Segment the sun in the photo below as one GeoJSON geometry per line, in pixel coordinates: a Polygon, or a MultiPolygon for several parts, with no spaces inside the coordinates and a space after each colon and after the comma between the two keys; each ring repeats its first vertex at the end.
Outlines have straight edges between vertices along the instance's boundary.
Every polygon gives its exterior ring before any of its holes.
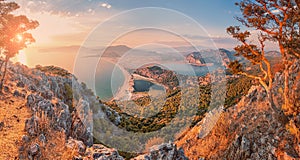
{"type": "Polygon", "coordinates": [[[16,37],[18,41],[22,41],[23,40],[23,36],[19,34],[17,34],[16,37]]]}

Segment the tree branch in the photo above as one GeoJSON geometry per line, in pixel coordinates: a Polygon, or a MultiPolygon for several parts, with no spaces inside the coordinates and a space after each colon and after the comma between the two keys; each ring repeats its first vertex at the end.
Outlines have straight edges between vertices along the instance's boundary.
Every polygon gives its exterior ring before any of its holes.
{"type": "Polygon", "coordinates": [[[260,67],[262,71],[263,71],[265,75],[264,79],[266,80],[268,75],[269,79],[269,86],[273,87],[272,86],[272,79],[273,79],[272,75],[271,66],[269,61],[265,56],[265,37],[264,39],[262,34],[261,37],[259,40],[261,46],[261,50],[262,60],[265,64],[267,67],[267,71],[265,71],[265,69],[263,67],[263,63],[261,63],[260,67]]]}
{"type": "Polygon", "coordinates": [[[274,36],[278,34],[278,32],[275,32],[262,27],[259,27],[258,29],[270,35],[274,35],[274,36]]]}
{"type": "Polygon", "coordinates": [[[257,56],[258,56],[262,55],[260,54],[254,50],[252,48],[247,42],[242,42],[245,46],[249,48],[252,53],[257,56]]]}
{"type": "Polygon", "coordinates": [[[254,79],[258,80],[263,87],[264,87],[267,92],[271,91],[270,90],[270,87],[265,83],[261,77],[257,76],[251,75],[245,72],[238,72],[237,74],[243,75],[248,77],[254,79]]]}
{"type": "Polygon", "coordinates": [[[279,25],[280,21],[278,18],[279,17],[275,17],[277,16],[275,15],[267,8],[267,4],[264,2],[262,2],[263,7],[264,9],[275,21],[275,23],[276,21],[279,25]]]}
{"type": "Polygon", "coordinates": [[[263,68],[263,64],[261,63],[258,65],[260,66],[260,70],[264,73],[264,77],[261,79],[266,80],[268,76],[268,75],[267,71],[263,68]]]}
{"type": "Polygon", "coordinates": [[[300,54],[294,51],[295,50],[290,50],[290,53],[291,51],[293,55],[299,59],[300,58],[300,54]]]}

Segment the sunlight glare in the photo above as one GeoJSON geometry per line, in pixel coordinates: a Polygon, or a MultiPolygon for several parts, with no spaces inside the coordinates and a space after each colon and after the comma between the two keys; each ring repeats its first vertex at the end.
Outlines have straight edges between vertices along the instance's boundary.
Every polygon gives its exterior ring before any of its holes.
{"type": "Polygon", "coordinates": [[[18,33],[16,37],[18,41],[22,41],[23,40],[23,36],[19,34],[18,33]]]}
{"type": "Polygon", "coordinates": [[[25,65],[27,65],[27,57],[24,51],[22,50],[20,51],[19,52],[19,53],[16,57],[16,61],[21,63],[25,65]]]}

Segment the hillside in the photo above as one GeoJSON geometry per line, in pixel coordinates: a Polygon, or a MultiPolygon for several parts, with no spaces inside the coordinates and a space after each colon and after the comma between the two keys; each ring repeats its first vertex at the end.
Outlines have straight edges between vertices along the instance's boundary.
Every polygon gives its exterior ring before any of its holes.
{"type": "MultiPolygon", "coordinates": [[[[191,159],[198,159],[200,158],[209,159],[232,159],[296,159],[300,158],[299,154],[300,152],[299,140],[296,135],[290,134],[294,132],[288,131],[285,123],[280,121],[272,111],[269,105],[265,100],[266,95],[263,89],[257,86],[253,86],[246,97],[244,97],[238,104],[222,113],[218,121],[212,130],[206,137],[200,138],[199,135],[203,129],[202,124],[205,120],[200,122],[180,138],[176,143],[180,147],[182,147],[186,155],[191,159]]],[[[299,125],[300,119],[299,114],[296,121],[299,125]]]]}
{"type": "MultiPolygon", "coordinates": [[[[293,88],[290,98],[294,106],[293,115],[286,119],[280,114],[272,110],[270,105],[266,99],[266,93],[262,87],[258,86],[252,86],[247,95],[243,97],[239,103],[225,110],[221,115],[219,119],[207,136],[201,138],[201,133],[207,128],[203,128],[203,123],[206,121],[210,121],[213,119],[215,111],[212,111],[206,114],[207,116],[193,128],[184,133],[176,142],[177,146],[182,147],[187,157],[191,159],[222,159],[249,159],[271,159],[290,160],[300,159],[300,148],[299,144],[300,140],[300,122],[299,101],[300,95],[299,88],[300,84],[299,80],[300,76],[300,64],[298,60],[298,63],[295,63],[290,71],[293,81],[290,82],[293,88]]],[[[274,92],[275,106],[282,106],[283,101],[282,96],[283,75],[278,72],[275,76],[273,92],[274,92]]]]}
{"type": "Polygon", "coordinates": [[[28,108],[24,106],[24,102],[22,98],[18,97],[13,97],[15,96],[11,95],[8,97],[1,97],[0,104],[0,144],[1,150],[0,159],[13,159],[18,156],[18,145],[20,145],[20,140],[22,139],[22,135],[26,134],[25,130],[24,132],[25,124],[26,119],[30,118],[31,114],[28,108]]]}
{"type": "Polygon", "coordinates": [[[21,64],[12,64],[11,61],[8,65],[8,72],[4,87],[4,92],[1,96],[0,105],[0,144],[1,148],[0,153],[0,159],[71,159],[76,156],[83,155],[89,156],[98,155],[99,158],[118,157],[118,153],[99,144],[93,144],[92,108],[101,105],[93,94],[84,84],[80,84],[73,76],[66,71],[60,68],[52,66],[46,67],[39,66],[35,69],[31,69],[21,64]],[[88,150],[91,155],[85,154],[86,149],[88,150]],[[100,155],[104,152],[108,153],[104,155],[100,155]]]}
{"type": "Polygon", "coordinates": [[[234,56],[235,53],[227,50],[222,48],[218,50],[203,50],[199,52],[193,52],[187,55],[186,58],[187,62],[193,65],[199,66],[210,65],[222,65],[227,67],[227,66],[231,60],[232,61],[238,59],[238,58],[234,56]],[[220,57],[221,58],[216,58],[216,57],[220,57]]]}
{"type": "MultiPolygon", "coordinates": [[[[173,159],[221,159],[269,159],[300,159],[299,135],[300,117],[299,112],[295,110],[296,115],[292,117],[287,121],[271,110],[269,105],[266,101],[265,91],[260,86],[253,86],[245,96],[246,89],[235,87],[241,83],[249,83],[247,79],[241,78],[229,81],[226,101],[227,107],[209,111],[205,108],[209,103],[209,85],[201,87],[201,95],[202,99],[196,116],[193,120],[193,125],[182,132],[178,131],[177,137],[172,139],[166,131],[161,133],[165,135],[152,135],[155,137],[164,137],[174,142],[165,143],[157,138],[156,143],[148,141],[146,146],[152,148],[139,155],[131,153],[121,152],[103,145],[100,143],[109,144],[112,136],[125,148],[144,147],[142,143],[133,137],[129,139],[120,133],[112,134],[105,130],[100,130],[99,126],[105,127],[104,121],[110,120],[116,125],[129,131],[142,132],[150,132],[164,127],[173,119],[181,94],[177,91],[168,93],[167,102],[158,114],[151,117],[142,119],[125,113],[114,103],[105,105],[100,103],[91,91],[85,85],[78,82],[74,76],[63,69],[52,66],[38,66],[32,69],[20,64],[9,63],[8,70],[3,94],[0,101],[0,145],[2,149],[0,153],[0,159],[43,159],[47,158],[54,159],[125,159],[122,157],[137,159],[166,159],[162,157],[173,159]],[[107,137],[100,141],[93,136],[107,137]],[[218,117],[213,115],[220,112],[220,118],[214,119],[218,117]],[[210,123],[216,121],[216,126],[210,123]],[[209,133],[209,128],[213,128],[209,133]]],[[[291,73],[295,78],[293,93],[295,101],[295,108],[299,107],[297,101],[299,95],[299,63],[295,64],[291,73]]],[[[276,105],[280,106],[282,102],[280,88],[282,84],[282,75],[276,73],[274,90],[276,101],[276,105]]],[[[148,101],[147,96],[135,101],[142,105],[148,101]]],[[[155,99],[157,105],[164,100],[155,99]]],[[[186,91],[192,94],[193,90],[186,91]]],[[[188,105],[194,105],[192,101],[188,105]]]]}

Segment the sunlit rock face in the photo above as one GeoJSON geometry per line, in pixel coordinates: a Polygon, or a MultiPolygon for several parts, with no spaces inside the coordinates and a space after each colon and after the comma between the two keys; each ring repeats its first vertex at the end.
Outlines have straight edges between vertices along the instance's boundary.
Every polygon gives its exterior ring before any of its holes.
{"type": "MultiPolygon", "coordinates": [[[[287,119],[280,113],[275,112],[270,105],[267,99],[267,95],[264,89],[260,86],[252,86],[246,95],[235,105],[223,111],[214,127],[208,134],[204,134],[208,127],[204,125],[208,119],[205,118],[189,130],[176,141],[177,146],[182,147],[186,156],[191,159],[220,159],[220,157],[223,159],[300,159],[299,133],[295,132],[300,125],[299,107],[298,103],[299,99],[300,75],[300,61],[295,61],[297,62],[290,67],[289,72],[290,77],[289,82],[291,89],[289,94],[291,102],[294,106],[288,119],[287,119]]],[[[274,77],[273,88],[273,96],[274,102],[277,108],[281,108],[283,104],[283,96],[284,74],[276,73],[274,77]]],[[[205,116],[210,117],[212,112],[208,112],[205,116]]]]}
{"type": "Polygon", "coordinates": [[[143,155],[141,155],[133,159],[138,160],[155,160],[159,159],[176,160],[188,160],[188,159],[184,154],[184,152],[182,148],[180,148],[178,149],[176,145],[174,143],[170,142],[169,143],[165,143],[160,145],[153,146],[150,150],[150,153],[143,155]]]}

